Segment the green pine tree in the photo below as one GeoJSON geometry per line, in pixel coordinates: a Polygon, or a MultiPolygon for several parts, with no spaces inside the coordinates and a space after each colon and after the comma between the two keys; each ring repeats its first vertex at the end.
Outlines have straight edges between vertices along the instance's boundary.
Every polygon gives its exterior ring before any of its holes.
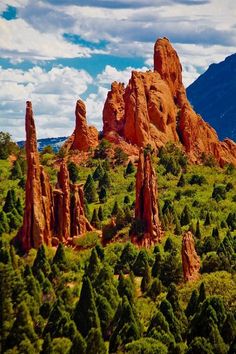
{"type": "Polygon", "coordinates": [[[68,265],[68,263],[66,257],[64,246],[62,243],[58,243],[60,244],[58,246],[52,262],[52,263],[57,265],[59,269],[63,270],[67,269],[68,265]]]}
{"type": "Polygon", "coordinates": [[[196,224],[196,226],[195,237],[200,240],[201,238],[201,232],[200,225],[200,221],[198,220],[196,224]]]}
{"type": "Polygon", "coordinates": [[[76,305],[74,313],[74,320],[78,329],[83,336],[86,337],[91,329],[92,328],[100,328],[100,322],[95,302],[94,291],[89,278],[85,276],[83,279],[83,283],[79,300],[76,305]]]}
{"type": "Polygon", "coordinates": [[[135,168],[131,160],[130,160],[127,165],[125,173],[125,175],[133,174],[131,173],[135,172],[135,168]]]}
{"type": "Polygon", "coordinates": [[[96,201],[97,199],[97,193],[94,181],[91,175],[88,175],[86,182],[84,186],[84,194],[86,199],[88,203],[92,203],[96,201]]]}
{"type": "Polygon", "coordinates": [[[96,167],[96,168],[93,174],[93,178],[95,182],[96,181],[98,180],[98,181],[102,178],[104,174],[104,170],[100,164],[96,167]]]}
{"type": "Polygon", "coordinates": [[[116,216],[118,212],[119,208],[118,203],[119,202],[115,201],[111,214],[112,216],[116,216]]]}
{"type": "Polygon", "coordinates": [[[69,174],[69,177],[72,183],[74,183],[78,180],[79,176],[79,170],[77,166],[74,162],[70,161],[72,162],[69,162],[68,166],[67,166],[69,174]]]}
{"type": "Polygon", "coordinates": [[[151,281],[151,272],[150,268],[148,264],[147,263],[145,269],[141,283],[141,289],[142,293],[145,293],[148,289],[150,285],[151,281]]]}
{"type": "Polygon", "coordinates": [[[95,209],[94,208],[92,217],[91,222],[91,224],[94,228],[99,229],[101,228],[101,223],[98,216],[97,209],[95,209]]]}
{"type": "Polygon", "coordinates": [[[44,245],[41,245],[38,250],[33,264],[32,269],[34,275],[38,275],[39,271],[41,270],[46,277],[50,272],[50,267],[49,263],[47,259],[44,245]]]}
{"type": "Polygon", "coordinates": [[[177,184],[177,187],[184,187],[185,185],[185,181],[184,174],[181,174],[180,178],[177,184]]]}
{"type": "Polygon", "coordinates": [[[102,206],[99,206],[98,213],[98,217],[100,221],[103,221],[104,219],[103,210],[102,206]]]}
{"type": "Polygon", "coordinates": [[[99,192],[99,199],[100,203],[105,203],[107,199],[107,192],[105,187],[103,186],[102,186],[99,192]]]}
{"type": "Polygon", "coordinates": [[[120,310],[120,314],[118,322],[116,327],[110,338],[109,347],[109,352],[111,353],[115,353],[119,351],[120,350],[124,349],[124,345],[140,338],[140,331],[139,326],[136,320],[131,306],[126,296],[124,296],[120,310]]]}
{"type": "Polygon", "coordinates": [[[181,226],[184,226],[190,224],[191,220],[192,216],[191,218],[191,213],[189,208],[186,204],[181,214],[180,221],[181,226]]]}
{"type": "Polygon", "coordinates": [[[11,177],[13,180],[17,179],[21,179],[23,175],[22,171],[21,166],[18,161],[19,160],[16,160],[11,171],[11,177]]]}
{"type": "Polygon", "coordinates": [[[87,339],[87,345],[86,354],[106,354],[107,350],[106,351],[106,346],[103,339],[101,331],[99,328],[93,328],[89,331],[87,339]]]}
{"type": "Polygon", "coordinates": [[[86,354],[86,342],[85,340],[78,331],[77,332],[73,339],[69,354],[86,354]]]}

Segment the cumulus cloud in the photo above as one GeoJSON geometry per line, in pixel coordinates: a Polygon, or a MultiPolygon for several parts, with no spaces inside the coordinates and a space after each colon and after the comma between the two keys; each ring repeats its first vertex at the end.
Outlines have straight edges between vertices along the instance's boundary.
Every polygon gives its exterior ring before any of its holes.
{"type": "Polygon", "coordinates": [[[21,19],[15,19],[10,21],[0,18],[0,26],[1,30],[0,43],[1,58],[10,58],[38,60],[48,60],[58,58],[68,58],[88,56],[90,55],[90,50],[86,48],[66,42],[60,35],[44,33],[42,33],[32,27],[23,20],[21,19]]]}
{"type": "Polygon", "coordinates": [[[0,104],[1,128],[11,133],[16,140],[24,138],[24,123],[25,101],[32,100],[35,114],[38,134],[39,137],[60,136],[68,135],[72,132],[74,125],[74,110],[76,99],[85,93],[88,87],[92,82],[92,78],[88,73],[83,70],[78,70],[67,67],[54,67],[48,72],[37,66],[27,71],[16,69],[0,69],[0,104]]]}
{"type": "Polygon", "coordinates": [[[148,69],[147,67],[137,68],[135,69],[131,67],[128,67],[123,70],[117,70],[116,68],[109,65],[106,65],[106,66],[103,72],[98,75],[97,78],[98,84],[109,85],[114,81],[122,82],[126,84],[127,84],[131,76],[131,72],[134,70],[141,71],[147,71],[148,69]]]}

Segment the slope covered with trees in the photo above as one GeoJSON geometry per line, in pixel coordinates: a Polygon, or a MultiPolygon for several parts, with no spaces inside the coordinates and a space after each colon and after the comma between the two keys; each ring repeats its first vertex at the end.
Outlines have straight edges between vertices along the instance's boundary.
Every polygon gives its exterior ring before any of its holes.
{"type": "MultiPolygon", "coordinates": [[[[212,158],[206,157],[203,165],[190,165],[185,155],[178,146],[169,143],[157,153],[152,153],[152,164],[157,176],[159,217],[164,233],[161,242],[148,248],[138,247],[130,242],[133,229],[139,230],[141,237],[143,230],[135,218],[135,177],[138,161],[129,159],[123,151],[105,140],[101,140],[95,152],[82,164],[76,164],[76,152],[71,152],[66,156],[71,183],[81,183],[84,187],[86,216],[93,226],[94,230],[76,238],[70,247],[60,244],[56,247],[41,246],[38,250],[32,249],[24,256],[12,242],[22,222],[24,202],[24,183],[26,175],[25,154],[23,150],[14,151],[15,159],[0,159],[0,226],[1,242],[0,246],[1,312],[1,353],[86,353],[143,353],[230,354],[235,353],[236,319],[236,255],[236,170],[231,164],[220,169],[212,158]],[[200,259],[200,275],[197,281],[184,282],[181,253],[182,234],[189,229],[194,236],[196,251],[200,259]]],[[[52,184],[56,183],[60,152],[56,155],[49,147],[40,152],[40,160],[49,176],[52,184]]]]}

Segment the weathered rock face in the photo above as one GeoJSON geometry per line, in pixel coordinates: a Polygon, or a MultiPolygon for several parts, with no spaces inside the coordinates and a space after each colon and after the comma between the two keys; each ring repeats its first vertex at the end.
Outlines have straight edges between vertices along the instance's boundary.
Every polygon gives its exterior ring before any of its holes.
{"type": "Polygon", "coordinates": [[[164,37],[164,38],[156,41],[154,48],[154,71],[158,72],[163,80],[167,82],[169,87],[172,95],[176,100],[178,92],[183,86],[182,81],[182,67],[179,60],[177,53],[171,45],[168,39],[164,37]]]}
{"type": "Polygon", "coordinates": [[[65,242],[69,240],[69,238],[80,235],[93,230],[93,228],[85,216],[84,211],[84,200],[83,191],[82,187],[76,184],[70,184],[69,179],[69,175],[67,167],[63,159],[58,174],[58,182],[54,191],[54,217],[55,221],[54,226],[54,232],[55,236],[59,238],[61,242],[65,242]]]}
{"type": "Polygon", "coordinates": [[[93,228],[87,219],[84,212],[84,197],[83,190],[82,186],[80,186],[76,184],[72,185],[71,186],[71,199],[70,204],[71,226],[71,237],[79,236],[80,235],[93,230],[93,228]]]}
{"type": "Polygon", "coordinates": [[[25,198],[25,207],[23,221],[23,225],[19,231],[16,238],[24,252],[28,252],[32,248],[39,248],[41,244],[52,245],[57,245],[59,241],[67,243],[74,236],[78,236],[93,229],[84,214],[84,203],[82,186],[74,185],[70,185],[68,169],[64,161],[61,162],[58,174],[58,181],[56,187],[53,192],[48,177],[40,163],[37,147],[37,140],[31,102],[27,102],[26,109],[26,154],[28,170],[27,171],[27,176],[25,198]]]}
{"type": "Polygon", "coordinates": [[[177,54],[167,38],[157,40],[154,47],[154,72],[150,71],[146,72],[133,72],[129,83],[125,89],[122,84],[114,83],[105,103],[103,113],[104,133],[106,138],[117,143],[122,139],[129,143],[142,147],[149,144],[155,148],[158,148],[169,141],[174,142],[181,142],[192,163],[202,163],[202,155],[212,155],[221,166],[227,163],[233,163],[236,167],[236,144],[227,138],[224,142],[220,142],[214,129],[207,124],[199,115],[195,113],[188,101],[182,81],[182,68],[177,54]]]}
{"type": "Polygon", "coordinates": [[[176,130],[176,121],[177,109],[175,105],[168,85],[163,81],[158,73],[150,72],[142,73],[134,71],[127,87],[125,91],[124,99],[125,103],[125,113],[123,133],[127,141],[140,146],[145,146],[149,143],[154,147],[158,147],[164,144],[168,141],[178,141],[179,139],[176,130]]]}
{"type": "Polygon", "coordinates": [[[140,153],[137,172],[136,175],[136,191],[135,214],[135,219],[137,223],[141,223],[141,225],[144,229],[144,233],[140,236],[136,234],[131,235],[132,242],[137,244],[141,246],[149,247],[155,243],[160,242],[162,234],[161,227],[159,220],[158,212],[157,197],[157,181],[155,172],[152,166],[150,153],[146,153],[143,149],[140,149],[140,153]]]}
{"type": "Polygon", "coordinates": [[[103,133],[106,138],[107,133],[108,134],[112,131],[119,133],[117,134],[122,134],[122,131],[124,123],[124,111],[125,113],[124,93],[125,91],[124,84],[115,82],[113,82],[111,86],[111,90],[108,93],[108,94],[103,110],[103,133]]]}
{"type": "Polygon", "coordinates": [[[27,165],[28,167],[25,194],[25,207],[22,227],[18,233],[17,238],[21,245],[22,249],[26,252],[32,248],[37,248],[42,244],[50,245],[51,241],[53,220],[53,203],[51,187],[49,183],[49,180],[40,163],[37,148],[37,140],[32,108],[31,102],[27,101],[26,106],[25,126],[26,132],[26,151],[27,165]]]}
{"type": "Polygon", "coordinates": [[[86,107],[83,101],[82,100],[78,100],[76,104],[75,114],[76,118],[76,124],[75,129],[73,133],[69,139],[65,142],[64,147],[67,151],[72,150],[76,150],[83,151],[87,152],[90,148],[96,147],[98,144],[98,132],[96,128],[91,126],[87,126],[86,113],[86,107]]]}
{"type": "Polygon", "coordinates": [[[58,182],[54,191],[53,190],[54,196],[54,217],[55,221],[54,226],[54,233],[62,242],[67,240],[70,236],[70,194],[69,175],[66,164],[65,164],[64,159],[61,163],[59,172],[58,173],[58,182]]]}
{"type": "Polygon", "coordinates": [[[195,245],[192,233],[189,231],[183,235],[182,244],[182,261],[183,273],[185,281],[189,281],[196,280],[199,278],[200,263],[200,259],[196,252],[195,247],[195,245]]]}

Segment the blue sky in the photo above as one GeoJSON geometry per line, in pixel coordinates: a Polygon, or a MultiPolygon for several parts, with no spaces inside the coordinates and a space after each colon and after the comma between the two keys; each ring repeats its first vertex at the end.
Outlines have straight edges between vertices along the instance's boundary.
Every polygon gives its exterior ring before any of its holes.
{"type": "Polygon", "coordinates": [[[132,69],[148,70],[153,68],[153,46],[157,38],[165,36],[169,38],[178,52],[182,63],[184,83],[187,86],[206,70],[211,63],[221,61],[227,56],[236,52],[236,0],[114,0],[0,0],[0,129],[11,133],[15,140],[24,139],[24,117],[26,100],[32,100],[39,137],[48,137],[70,135],[74,127],[74,109],[77,98],[81,98],[86,102],[88,122],[97,126],[100,130],[102,126],[102,109],[111,82],[115,80],[127,83],[132,69]]]}

